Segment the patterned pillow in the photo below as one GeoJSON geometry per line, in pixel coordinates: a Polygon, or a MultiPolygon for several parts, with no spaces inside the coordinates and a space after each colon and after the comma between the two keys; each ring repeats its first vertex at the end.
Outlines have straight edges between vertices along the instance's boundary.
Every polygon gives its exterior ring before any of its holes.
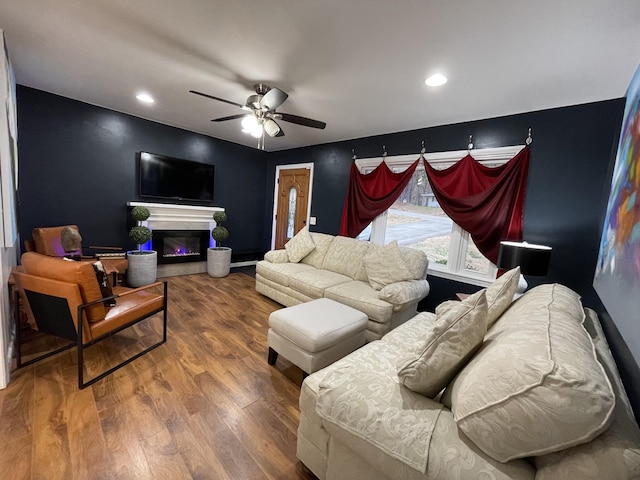
{"type": "Polygon", "coordinates": [[[595,355],[593,342],[583,326],[584,314],[579,295],[560,284],[544,284],[531,289],[509,308],[488,332],[480,349],[451,384],[451,408],[457,425],[479,448],[497,461],[507,462],[513,459],[548,454],[590,441],[606,429],[611,420],[615,402],[611,384],[595,355]]]}
{"type": "Polygon", "coordinates": [[[486,295],[488,307],[488,328],[492,326],[495,322],[509,307],[513,301],[514,293],[515,295],[520,277],[520,267],[516,267],[506,272],[486,288],[486,295]]]}
{"type": "MultiPolygon", "coordinates": [[[[113,295],[112,288],[108,280],[108,276],[106,271],[101,261],[95,261],[92,265],[96,274],[96,278],[99,284],[101,293],[103,298],[111,297],[113,295]]],[[[111,307],[116,305],[116,300],[114,299],[104,300],[103,304],[107,307],[111,307]]]]}
{"type": "Polygon", "coordinates": [[[291,239],[284,245],[290,262],[297,263],[310,253],[315,249],[315,245],[308,230],[308,226],[305,226],[291,239]]]}
{"type": "Polygon", "coordinates": [[[416,392],[432,398],[436,396],[453,378],[464,365],[468,359],[482,343],[487,327],[487,303],[484,289],[476,293],[436,317],[435,323],[424,340],[398,358],[398,375],[400,382],[410,389],[416,392]]]}
{"type": "Polygon", "coordinates": [[[376,290],[380,290],[387,285],[398,282],[412,279],[413,277],[404,261],[396,240],[395,240],[381,248],[373,249],[363,257],[363,261],[370,285],[376,290]]]}

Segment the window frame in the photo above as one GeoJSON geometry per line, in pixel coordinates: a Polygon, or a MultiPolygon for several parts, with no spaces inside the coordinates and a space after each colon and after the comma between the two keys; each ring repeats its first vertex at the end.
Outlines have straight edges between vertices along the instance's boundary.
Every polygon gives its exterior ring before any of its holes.
{"type": "MultiPolygon", "coordinates": [[[[447,265],[442,265],[429,261],[428,274],[435,276],[478,286],[487,286],[492,283],[496,276],[497,267],[491,263],[487,275],[464,269],[470,235],[454,222],[452,229],[447,265]]],[[[477,161],[483,164],[502,165],[512,159],[525,145],[479,149],[424,153],[423,157],[428,163],[436,168],[441,169],[449,167],[469,154],[477,161]]],[[[385,161],[390,169],[404,171],[420,157],[415,154],[355,159],[355,163],[360,173],[368,173],[385,161]]],[[[385,211],[373,220],[370,239],[372,243],[384,244],[388,212],[385,211]]]]}

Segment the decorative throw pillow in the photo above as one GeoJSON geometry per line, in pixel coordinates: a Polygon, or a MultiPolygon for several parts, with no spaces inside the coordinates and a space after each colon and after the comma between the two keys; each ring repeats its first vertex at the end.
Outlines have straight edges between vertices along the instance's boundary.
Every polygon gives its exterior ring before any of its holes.
{"type": "Polygon", "coordinates": [[[437,316],[433,327],[429,332],[424,340],[418,343],[416,348],[410,350],[398,358],[398,378],[407,388],[431,398],[435,397],[453,378],[462,368],[467,360],[482,343],[487,329],[487,305],[485,291],[481,290],[446,311],[443,315],[437,316]]]}
{"type": "Polygon", "coordinates": [[[290,262],[297,263],[310,253],[315,249],[315,245],[308,230],[308,226],[305,226],[291,239],[284,245],[290,262]]]}
{"type": "MultiPolygon", "coordinates": [[[[92,264],[96,274],[96,278],[100,286],[100,290],[103,298],[109,297],[113,295],[112,288],[108,280],[108,276],[101,261],[98,261],[92,264]]],[[[116,299],[110,299],[103,302],[106,307],[111,307],[116,305],[116,299]]]]}
{"type": "Polygon", "coordinates": [[[520,277],[520,267],[515,267],[502,275],[486,288],[486,293],[488,308],[488,328],[507,310],[513,301],[518,285],[520,277]]]}
{"type": "Polygon", "coordinates": [[[363,260],[369,283],[376,290],[380,290],[387,285],[397,282],[408,280],[413,278],[403,258],[397,243],[395,240],[381,248],[373,249],[364,256],[363,260]]]}

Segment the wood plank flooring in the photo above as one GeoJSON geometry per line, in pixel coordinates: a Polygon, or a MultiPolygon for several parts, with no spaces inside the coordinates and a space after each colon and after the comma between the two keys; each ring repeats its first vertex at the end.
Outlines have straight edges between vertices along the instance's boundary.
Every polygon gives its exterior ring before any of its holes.
{"type": "MultiPolygon", "coordinates": [[[[280,356],[275,367],[268,366],[266,338],[269,314],[281,306],[254,291],[255,279],[243,273],[233,273],[219,280],[202,274],[169,278],[168,342],[86,389],[77,390],[76,348],[11,373],[11,383],[0,394],[0,475],[2,479],[168,479],[311,479],[315,478],[296,458],[296,434],[299,417],[298,401],[302,372],[280,356]]],[[[87,350],[87,371],[92,375],[119,358],[155,341],[161,329],[161,318],[157,316],[87,350]]]]}

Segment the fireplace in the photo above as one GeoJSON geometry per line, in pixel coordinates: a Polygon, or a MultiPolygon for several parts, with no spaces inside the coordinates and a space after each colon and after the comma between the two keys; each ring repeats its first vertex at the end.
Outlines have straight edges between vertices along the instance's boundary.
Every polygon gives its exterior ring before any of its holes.
{"type": "Polygon", "coordinates": [[[207,250],[209,246],[209,230],[161,230],[153,229],[152,249],[158,252],[158,264],[168,264],[206,261],[207,257],[207,250]]]}

